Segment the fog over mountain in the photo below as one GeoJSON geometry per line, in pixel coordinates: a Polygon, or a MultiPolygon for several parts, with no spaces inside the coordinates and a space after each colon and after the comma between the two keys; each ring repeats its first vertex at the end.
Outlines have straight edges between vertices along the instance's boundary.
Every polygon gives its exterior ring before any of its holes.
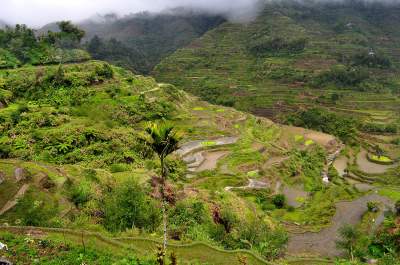
{"type": "Polygon", "coordinates": [[[60,0],[56,1],[52,0],[3,0],[0,12],[0,18],[13,23],[24,23],[38,27],[50,22],[67,19],[69,20],[78,21],[94,15],[97,13],[102,14],[114,12],[120,15],[126,15],[130,13],[135,13],[143,11],[158,12],[177,7],[186,7],[214,13],[221,13],[233,18],[239,18],[252,16],[257,10],[257,6],[258,0],[204,0],[200,1],[192,0],[155,0],[151,1],[137,0],[67,0],[60,0]]]}
{"type": "MultiPolygon", "coordinates": [[[[114,12],[120,15],[126,15],[130,13],[135,13],[143,11],[157,12],[177,7],[183,7],[225,15],[230,19],[237,20],[248,20],[254,17],[261,8],[259,5],[268,0],[170,0],[154,0],[150,1],[140,0],[62,0],[3,0],[0,12],[0,18],[13,23],[23,23],[38,27],[50,22],[61,20],[69,20],[78,21],[94,15],[97,13],[102,14],[114,12]]],[[[399,3],[399,0],[364,0],[368,2],[399,3]]],[[[317,2],[333,2],[330,0],[313,1],[303,0],[308,3],[317,2]]],[[[336,0],[339,2],[348,0],[336,0]]]]}

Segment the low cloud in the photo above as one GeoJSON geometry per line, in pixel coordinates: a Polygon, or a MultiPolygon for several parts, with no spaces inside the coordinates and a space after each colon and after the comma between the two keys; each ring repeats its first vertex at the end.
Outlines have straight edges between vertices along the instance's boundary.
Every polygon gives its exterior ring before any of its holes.
{"type": "MultiPolygon", "coordinates": [[[[223,14],[229,19],[237,21],[245,21],[255,17],[258,12],[262,10],[262,3],[282,0],[1,0],[0,19],[13,24],[18,23],[22,23],[38,27],[50,22],[65,20],[79,21],[97,14],[116,13],[121,16],[144,11],[157,12],[178,7],[185,7],[217,14],[223,14]]],[[[400,0],[363,0],[367,2],[400,3],[400,0]]],[[[316,0],[315,3],[322,2],[341,2],[349,0],[316,0]]],[[[296,1],[307,1],[308,4],[314,0],[293,0],[296,1]]]]}
{"type": "Polygon", "coordinates": [[[55,21],[64,20],[80,21],[96,14],[115,13],[121,15],[125,15],[144,11],[157,12],[177,7],[186,7],[219,14],[223,14],[234,20],[247,20],[257,12],[259,0],[150,0],[56,0],[1,0],[0,19],[13,24],[18,23],[22,23],[34,26],[41,26],[47,23],[55,21]]]}

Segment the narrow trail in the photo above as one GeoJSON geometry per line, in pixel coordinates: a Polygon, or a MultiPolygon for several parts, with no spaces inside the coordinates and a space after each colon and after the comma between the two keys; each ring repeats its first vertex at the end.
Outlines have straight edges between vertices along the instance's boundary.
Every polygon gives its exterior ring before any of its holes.
{"type": "Polygon", "coordinates": [[[18,191],[13,198],[14,199],[9,200],[3,207],[0,211],[0,215],[2,215],[11,209],[17,204],[19,199],[22,198],[30,186],[30,184],[24,184],[18,191]]]}
{"type": "Polygon", "coordinates": [[[337,250],[335,242],[338,238],[338,232],[341,227],[348,224],[355,225],[360,222],[363,215],[367,210],[367,203],[371,201],[378,202],[384,206],[375,221],[375,227],[381,224],[384,218],[384,210],[393,209],[394,205],[390,199],[376,194],[370,194],[357,199],[353,201],[338,202],[336,205],[336,213],[333,218],[331,226],[324,229],[316,233],[310,232],[295,234],[291,234],[289,238],[288,248],[288,252],[295,255],[298,254],[318,254],[322,256],[327,256],[332,257],[342,254],[337,250]]]}

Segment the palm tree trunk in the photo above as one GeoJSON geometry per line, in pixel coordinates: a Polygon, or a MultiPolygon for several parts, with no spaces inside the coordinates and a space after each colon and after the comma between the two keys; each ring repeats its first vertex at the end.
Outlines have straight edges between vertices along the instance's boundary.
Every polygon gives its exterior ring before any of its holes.
{"type": "Polygon", "coordinates": [[[163,220],[163,247],[164,255],[166,255],[167,243],[167,219],[166,206],[166,202],[164,199],[162,204],[163,220]]]}
{"type": "Polygon", "coordinates": [[[163,225],[163,249],[164,255],[166,255],[167,245],[167,203],[165,193],[166,175],[164,163],[164,159],[162,157],[161,160],[161,176],[162,174],[161,183],[161,189],[162,205],[163,225]]]}

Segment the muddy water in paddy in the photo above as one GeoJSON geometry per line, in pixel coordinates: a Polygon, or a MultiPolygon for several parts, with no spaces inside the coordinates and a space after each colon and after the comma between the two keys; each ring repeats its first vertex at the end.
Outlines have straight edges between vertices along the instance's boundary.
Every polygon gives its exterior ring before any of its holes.
{"type": "Polygon", "coordinates": [[[389,169],[394,168],[399,165],[398,164],[398,163],[391,165],[382,165],[370,162],[367,158],[367,151],[363,149],[362,149],[357,156],[357,164],[360,170],[366,173],[375,174],[380,174],[384,173],[389,169]]]}
{"type": "Polygon", "coordinates": [[[341,156],[335,160],[333,164],[334,167],[338,172],[340,174],[338,175],[343,177],[345,174],[345,169],[347,168],[348,158],[344,156],[341,156]]]}
{"type": "Polygon", "coordinates": [[[224,157],[229,154],[229,151],[217,151],[213,152],[203,152],[202,155],[204,159],[203,163],[195,170],[198,172],[200,172],[206,170],[211,170],[216,168],[217,166],[218,160],[224,157]]]}
{"type": "Polygon", "coordinates": [[[304,200],[309,197],[309,193],[305,191],[300,187],[293,187],[285,186],[283,189],[283,193],[285,196],[287,200],[287,204],[290,206],[296,207],[300,207],[302,203],[303,202],[299,202],[299,201],[300,198],[304,200]]]}

